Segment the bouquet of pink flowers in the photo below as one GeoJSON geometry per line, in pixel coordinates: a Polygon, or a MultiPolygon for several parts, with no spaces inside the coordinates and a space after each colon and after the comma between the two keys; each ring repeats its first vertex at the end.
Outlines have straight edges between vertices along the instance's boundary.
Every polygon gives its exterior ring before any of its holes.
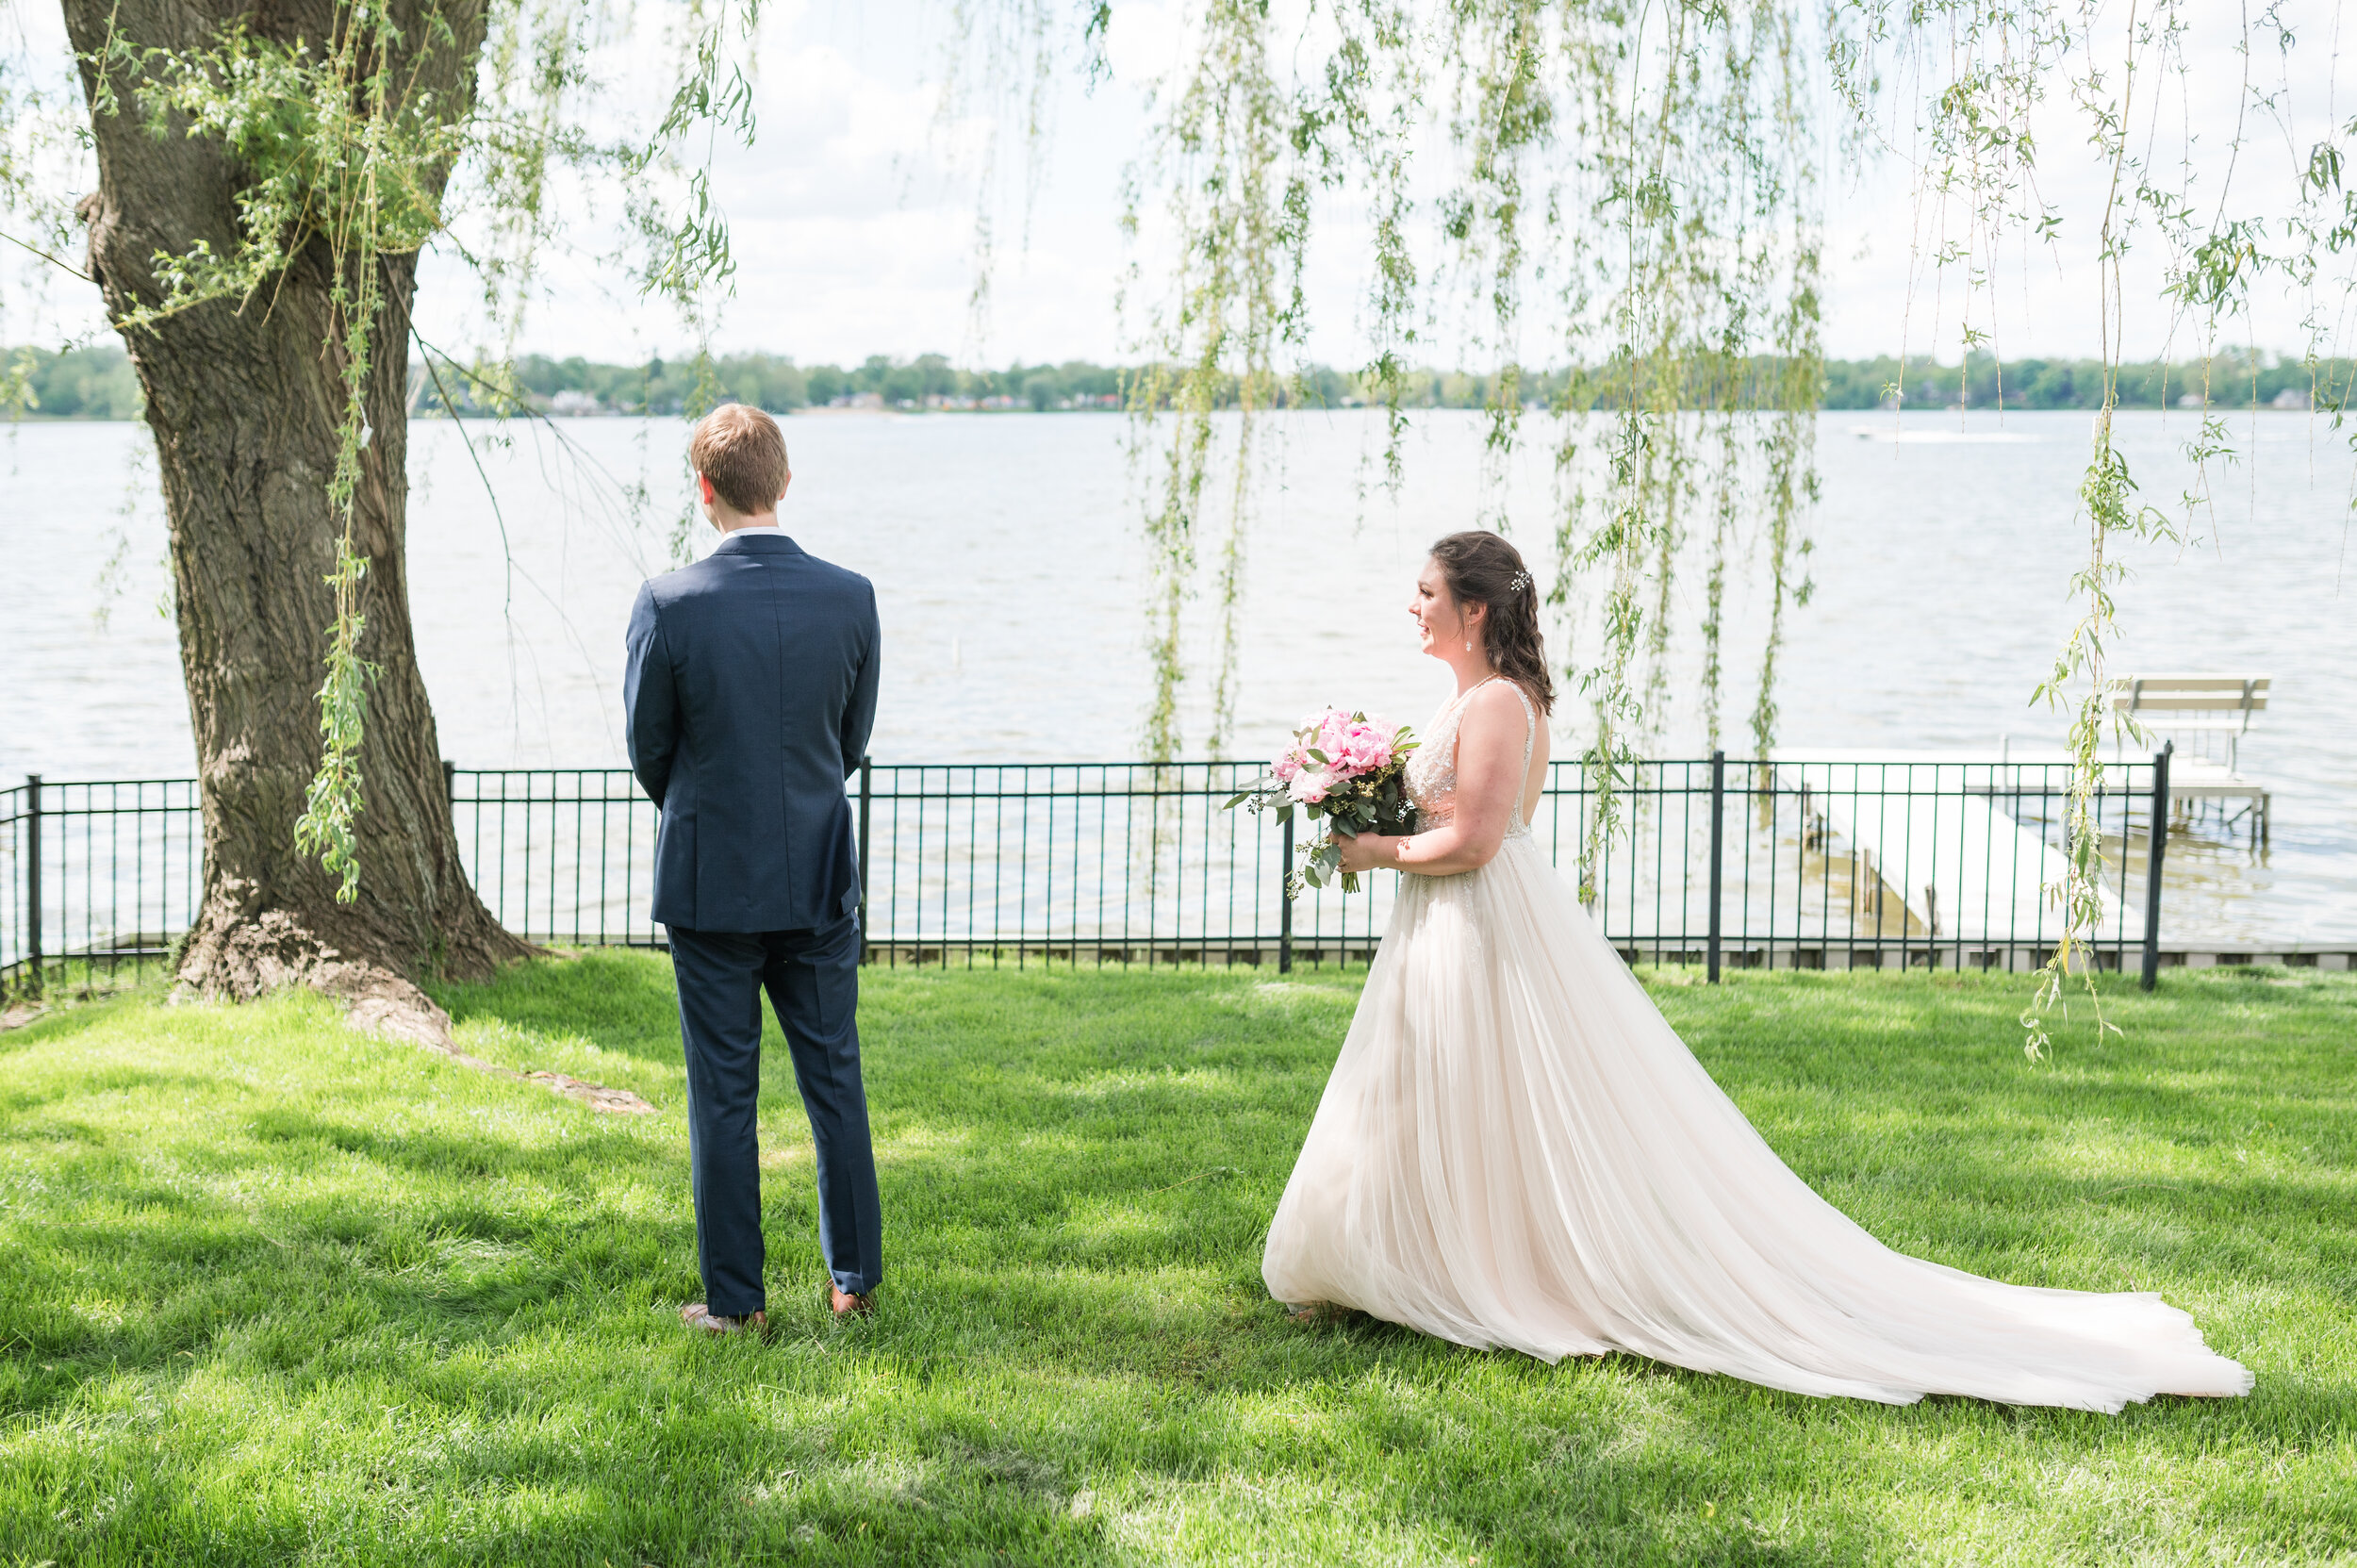
{"type": "MultiPolygon", "coordinates": [[[[1292,745],[1275,760],[1269,770],[1225,804],[1231,809],[1243,803],[1255,811],[1274,809],[1284,822],[1297,804],[1312,818],[1324,818],[1327,828],[1306,848],[1303,867],[1289,880],[1288,896],[1297,896],[1303,886],[1321,887],[1340,869],[1341,851],[1334,836],[1355,837],[1362,833],[1412,834],[1416,811],[1405,789],[1405,762],[1417,744],[1407,725],[1393,727],[1362,712],[1328,709],[1295,730],[1292,745]]],[[[1343,892],[1359,891],[1357,873],[1342,872],[1343,892]]]]}

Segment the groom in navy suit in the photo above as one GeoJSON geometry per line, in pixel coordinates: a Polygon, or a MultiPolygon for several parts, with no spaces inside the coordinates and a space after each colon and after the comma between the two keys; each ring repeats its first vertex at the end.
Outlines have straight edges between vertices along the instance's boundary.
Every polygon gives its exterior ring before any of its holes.
{"type": "Polygon", "coordinates": [[[694,1209],[705,1300],[682,1310],[690,1327],[718,1334],[766,1324],[757,1136],[762,993],[766,990],[784,1035],[814,1136],[826,1303],[839,1315],[866,1312],[881,1273],[881,1218],[856,1029],[860,871],[845,782],[860,766],[877,705],[881,627],[868,580],[808,555],[780,529],[775,512],[791,478],[780,428],[759,409],[727,404],[698,424],[689,449],[703,512],[724,537],[704,561],[648,581],[628,623],[625,687],[629,756],[637,778],[661,812],[651,913],[668,930],[685,1053],[694,1209]]]}

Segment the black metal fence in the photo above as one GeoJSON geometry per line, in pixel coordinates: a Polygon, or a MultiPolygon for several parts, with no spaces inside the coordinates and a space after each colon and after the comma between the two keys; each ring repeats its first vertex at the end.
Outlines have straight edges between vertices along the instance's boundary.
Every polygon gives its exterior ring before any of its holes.
{"type": "Polygon", "coordinates": [[[192,924],[202,887],[202,824],[195,780],[46,782],[33,774],[21,786],[0,791],[0,993],[39,989],[59,971],[135,969],[168,959],[176,937],[192,924]]]}
{"type": "MultiPolygon", "coordinates": [[[[1726,966],[2025,968],[2044,960],[2064,925],[2049,891],[2060,879],[2069,769],[2061,764],[1717,757],[1640,763],[1621,791],[1623,822],[1593,871],[1591,915],[1628,960],[1726,966]]],[[[1259,769],[1245,763],[871,765],[850,781],[862,852],[869,961],[886,965],[1347,964],[1369,960],[1388,916],[1396,878],[1374,874],[1356,896],[1332,888],[1285,899],[1296,825],[1221,806],[1259,769]]],[[[0,987],[26,991],[60,972],[156,965],[192,921],[202,886],[200,810],[193,780],[44,783],[0,791],[0,987]]],[[[536,942],[659,947],[664,935],[648,915],[657,817],[625,769],[445,770],[461,850],[479,893],[503,924],[536,942]]],[[[2094,806],[2108,869],[2090,958],[2104,968],[2156,962],[2167,752],[2150,762],[2109,765],[2094,806]]],[[[1578,763],[1553,765],[1532,830],[1566,874],[1574,874],[1598,793],[1578,763]]]]}

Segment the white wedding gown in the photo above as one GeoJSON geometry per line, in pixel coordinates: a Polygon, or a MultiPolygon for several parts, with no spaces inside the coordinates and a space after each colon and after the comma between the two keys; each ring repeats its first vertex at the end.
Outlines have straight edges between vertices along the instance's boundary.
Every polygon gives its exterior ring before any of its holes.
{"type": "MultiPolygon", "coordinates": [[[[1498,854],[1480,869],[1443,878],[1407,875],[1349,1032],[1269,1232],[1263,1279],[1280,1302],[1346,1306],[1470,1347],[1511,1347],[1545,1361],[1617,1349],[1795,1393],[1908,1403],[1933,1393],[2113,1412],[2157,1394],[2242,1395],[2253,1375],[2206,1346],[2194,1321],[2152,1294],[2099,1294],[2006,1285],[1890,1251],[1793,1175],[1689,1053],[1531,837],[1520,809],[1498,854]]],[[[1451,814],[1459,696],[1442,709],[1408,773],[1426,827],[1451,814]]]]}

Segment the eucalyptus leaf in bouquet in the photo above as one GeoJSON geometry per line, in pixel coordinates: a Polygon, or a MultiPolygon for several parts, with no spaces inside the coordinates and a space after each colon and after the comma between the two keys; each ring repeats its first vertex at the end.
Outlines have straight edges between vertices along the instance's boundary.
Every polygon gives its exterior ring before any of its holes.
{"type": "Polygon", "coordinates": [[[1293,742],[1264,772],[1226,802],[1226,809],[1273,810],[1281,823],[1298,807],[1325,827],[1303,850],[1303,866],[1288,879],[1287,897],[1297,897],[1305,887],[1323,887],[1339,876],[1344,893],[1359,892],[1358,873],[1342,871],[1339,837],[1355,838],[1362,834],[1407,834],[1415,832],[1416,813],[1404,780],[1407,759],[1417,745],[1408,725],[1393,726],[1361,711],[1328,709],[1294,731],[1293,742]]]}

